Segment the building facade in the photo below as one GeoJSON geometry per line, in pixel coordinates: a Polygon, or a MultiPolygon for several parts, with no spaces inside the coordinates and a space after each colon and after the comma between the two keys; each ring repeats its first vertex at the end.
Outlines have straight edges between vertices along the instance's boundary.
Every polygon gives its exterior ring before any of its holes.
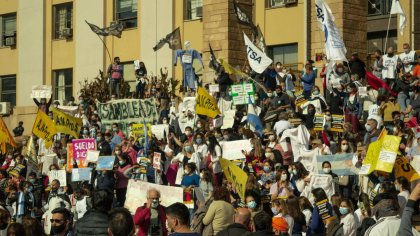
{"type": "MultiPolygon", "coordinates": [[[[134,91],[135,83],[133,60],[140,60],[145,62],[149,75],[159,75],[160,68],[167,68],[169,75],[181,80],[182,69],[179,64],[174,68],[173,51],[166,46],[156,52],[152,49],[158,41],[176,28],[180,27],[182,41],[190,41],[193,48],[202,53],[204,69],[196,62],[196,71],[205,83],[212,82],[215,74],[208,68],[210,43],[217,57],[225,59],[232,65],[241,68],[246,64],[242,31],[250,35],[250,29],[237,23],[232,0],[30,0],[0,0],[0,110],[9,128],[15,127],[20,120],[24,120],[25,133],[30,133],[36,108],[30,96],[32,86],[44,84],[51,85],[53,89],[53,99],[63,102],[73,96],[77,101],[80,84],[97,76],[100,70],[105,71],[113,58],[119,56],[124,66],[124,76],[134,91]],[[105,36],[104,41],[91,31],[85,20],[100,27],[107,27],[114,21],[124,22],[125,27],[121,38],[105,36]],[[10,116],[4,102],[11,103],[10,116]]],[[[267,53],[275,62],[279,61],[295,69],[301,69],[308,58],[315,61],[316,56],[324,52],[324,35],[317,26],[314,1],[304,0],[237,0],[238,3],[261,29],[267,46],[267,53]]],[[[389,19],[390,0],[327,0],[335,17],[335,21],[342,33],[349,55],[357,50],[363,59],[367,54],[384,45],[385,22],[389,19]]],[[[412,0],[400,1],[407,16],[407,26],[402,36],[397,31],[397,17],[392,15],[389,34],[389,44],[401,50],[403,43],[408,42],[416,49],[420,48],[419,29],[420,16],[413,13],[420,8],[420,2],[412,0]]],[[[321,66],[323,62],[319,61],[316,66],[321,66]]]]}

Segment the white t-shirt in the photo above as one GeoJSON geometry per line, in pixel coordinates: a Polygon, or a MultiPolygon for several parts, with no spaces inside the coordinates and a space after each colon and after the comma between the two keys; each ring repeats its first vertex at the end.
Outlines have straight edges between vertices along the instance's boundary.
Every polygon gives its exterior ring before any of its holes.
{"type": "Polygon", "coordinates": [[[405,191],[399,193],[397,197],[398,197],[398,201],[400,208],[401,209],[399,211],[401,216],[403,212],[408,200],[410,194],[407,190],[403,190],[405,191]]]}
{"type": "Polygon", "coordinates": [[[342,217],[340,223],[344,224],[343,225],[343,227],[344,235],[349,236],[355,236],[356,234],[357,229],[354,215],[352,213],[348,213],[346,216],[342,217]]]}

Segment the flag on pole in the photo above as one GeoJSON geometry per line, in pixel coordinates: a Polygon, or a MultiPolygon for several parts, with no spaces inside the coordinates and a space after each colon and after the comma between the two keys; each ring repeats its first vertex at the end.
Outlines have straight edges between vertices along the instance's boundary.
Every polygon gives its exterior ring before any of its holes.
{"type": "Polygon", "coordinates": [[[15,141],[13,137],[10,133],[6,125],[1,117],[0,118],[0,144],[1,150],[3,154],[6,153],[6,144],[8,144],[12,146],[12,147],[16,147],[17,146],[15,141]]]}
{"type": "Polygon", "coordinates": [[[246,49],[247,57],[251,68],[256,72],[260,74],[264,72],[264,71],[273,61],[264,53],[254,45],[246,35],[244,32],[244,38],[246,49]]]}
{"type": "Polygon", "coordinates": [[[221,113],[213,96],[210,95],[206,90],[201,87],[198,87],[196,102],[196,114],[203,115],[207,116],[214,119],[215,118],[221,113]]]}
{"type": "Polygon", "coordinates": [[[315,0],[317,19],[320,24],[321,29],[324,31],[325,36],[325,40],[326,54],[328,59],[334,61],[347,61],[346,55],[347,51],[344,42],[340,33],[337,26],[334,21],[334,17],[328,5],[322,0],[315,0]]]}
{"type": "Polygon", "coordinates": [[[389,91],[393,96],[397,96],[397,94],[382,80],[373,75],[371,72],[367,71],[366,72],[366,76],[368,83],[372,89],[378,90],[379,88],[383,88],[389,91]]]}
{"type": "Polygon", "coordinates": [[[174,50],[181,49],[182,49],[181,42],[180,30],[179,27],[172,32],[167,35],[166,36],[166,37],[161,39],[156,45],[157,46],[153,47],[153,50],[156,51],[163,47],[167,42],[168,44],[170,49],[174,50]]]}
{"type": "Polygon", "coordinates": [[[258,24],[257,27],[257,34],[255,35],[253,35],[253,43],[264,53],[266,53],[266,46],[264,36],[261,30],[258,24]]]}
{"type": "Polygon", "coordinates": [[[221,66],[223,66],[224,69],[226,73],[233,75],[238,75],[242,77],[242,78],[246,78],[248,76],[245,73],[235,68],[223,59],[219,59],[221,66]]]}
{"type": "Polygon", "coordinates": [[[393,0],[392,3],[390,14],[399,14],[399,26],[400,34],[403,35],[403,31],[406,26],[406,16],[403,10],[402,9],[401,5],[399,0],[393,0]]]}
{"type": "Polygon", "coordinates": [[[121,38],[121,35],[124,28],[123,24],[120,22],[111,22],[111,25],[108,27],[104,28],[100,28],[97,26],[88,22],[85,19],[85,21],[89,26],[94,33],[101,36],[108,36],[110,35],[115,36],[119,38],[121,38]]]}
{"type": "Polygon", "coordinates": [[[249,99],[248,106],[247,121],[250,125],[257,133],[261,135],[263,130],[263,126],[261,120],[258,115],[257,115],[253,104],[252,103],[250,97],[249,99]]]}
{"type": "Polygon", "coordinates": [[[217,72],[219,72],[221,65],[217,60],[217,59],[214,53],[210,44],[209,42],[210,56],[209,68],[210,68],[216,71],[217,72]]]}

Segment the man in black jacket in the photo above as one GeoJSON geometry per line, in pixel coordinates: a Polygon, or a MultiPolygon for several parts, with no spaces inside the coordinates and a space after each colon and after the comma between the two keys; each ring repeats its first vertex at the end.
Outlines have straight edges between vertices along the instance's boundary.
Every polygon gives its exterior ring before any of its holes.
{"type": "Polygon", "coordinates": [[[98,133],[97,136],[97,140],[96,138],[98,148],[100,152],[99,156],[105,156],[112,155],[112,150],[109,142],[105,140],[104,135],[103,133],[98,133]]]}
{"type": "Polygon", "coordinates": [[[250,233],[247,228],[248,225],[250,220],[250,211],[246,208],[237,208],[235,212],[234,219],[234,223],[228,226],[227,229],[221,231],[215,236],[226,236],[247,235],[250,233]]]}
{"type": "Polygon", "coordinates": [[[107,189],[97,190],[93,193],[93,208],[87,211],[83,217],[77,221],[74,231],[74,236],[86,236],[99,235],[108,236],[108,213],[111,209],[113,200],[113,194],[111,190],[107,189]]]}

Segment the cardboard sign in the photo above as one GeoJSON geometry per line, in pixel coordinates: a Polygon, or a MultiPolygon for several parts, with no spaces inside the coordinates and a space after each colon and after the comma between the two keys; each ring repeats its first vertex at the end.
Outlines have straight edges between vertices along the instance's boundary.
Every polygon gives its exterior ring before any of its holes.
{"type": "Polygon", "coordinates": [[[30,97],[33,98],[38,99],[45,98],[47,99],[51,98],[52,92],[52,86],[48,85],[34,85],[36,86],[32,86],[32,89],[30,97]]]}
{"type": "Polygon", "coordinates": [[[59,180],[60,184],[60,186],[67,186],[67,180],[66,171],[64,170],[51,170],[48,175],[50,183],[54,180],[56,179],[59,180]]]}
{"type": "Polygon", "coordinates": [[[254,93],[255,93],[253,84],[251,83],[243,83],[245,84],[241,84],[231,85],[231,93],[233,104],[236,105],[247,104],[251,102],[253,105],[255,102],[255,98],[254,93]]]}
{"type": "Polygon", "coordinates": [[[169,131],[169,125],[165,124],[161,124],[157,125],[152,125],[151,128],[151,132],[158,140],[162,140],[165,139],[165,136],[168,135],[169,131]]]}
{"type": "Polygon", "coordinates": [[[215,119],[213,119],[213,127],[215,128],[219,128],[223,126],[223,117],[219,117],[215,119]]]}
{"type": "Polygon", "coordinates": [[[227,141],[222,143],[222,148],[223,158],[230,160],[242,159],[246,157],[242,154],[242,150],[248,151],[252,150],[251,144],[249,140],[239,140],[237,141],[227,141]]]}
{"type": "Polygon", "coordinates": [[[217,84],[212,85],[214,84],[210,85],[209,86],[209,92],[212,93],[216,93],[220,91],[219,85],[217,84]]]}
{"type": "MultiPolygon", "coordinates": [[[[131,129],[132,134],[135,135],[144,135],[145,131],[144,124],[132,124],[131,129]]],[[[151,136],[151,124],[146,124],[147,129],[146,130],[147,133],[150,138],[151,136]]]]}
{"type": "Polygon", "coordinates": [[[101,156],[98,158],[96,170],[112,170],[114,165],[115,160],[115,156],[101,156]]]}
{"type": "Polygon", "coordinates": [[[147,191],[151,188],[157,189],[160,193],[161,196],[166,196],[159,199],[161,200],[160,204],[165,207],[178,202],[183,202],[183,190],[181,187],[177,187],[161,185],[140,181],[137,181],[130,179],[128,183],[126,196],[126,200],[124,206],[126,208],[130,211],[133,216],[139,206],[147,202],[147,191]]]}
{"type": "Polygon", "coordinates": [[[153,160],[153,167],[154,169],[159,170],[161,169],[161,153],[155,152],[154,151],[153,160]]]}
{"type": "Polygon", "coordinates": [[[90,181],[91,179],[91,175],[92,169],[90,168],[73,168],[72,171],[72,175],[71,180],[72,182],[85,181],[90,181]]]}
{"type": "Polygon", "coordinates": [[[323,127],[324,125],[325,118],[324,114],[315,114],[314,121],[314,130],[317,131],[321,131],[325,128],[323,127]]]}
{"type": "Polygon", "coordinates": [[[87,150],[87,152],[86,163],[93,162],[91,163],[96,163],[98,159],[100,152],[101,151],[87,150]]]}
{"type": "Polygon", "coordinates": [[[390,135],[384,135],[383,137],[374,142],[370,143],[366,156],[363,162],[363,171],[359,172],[359,174],[370,174],[372,171],[377,170],[386,172],[391,173],[394,166],[399,148],[400,140],[401,142],[401,137],[390,135]],[[368,171],[365,170],[369,167],[368,171]]]}

